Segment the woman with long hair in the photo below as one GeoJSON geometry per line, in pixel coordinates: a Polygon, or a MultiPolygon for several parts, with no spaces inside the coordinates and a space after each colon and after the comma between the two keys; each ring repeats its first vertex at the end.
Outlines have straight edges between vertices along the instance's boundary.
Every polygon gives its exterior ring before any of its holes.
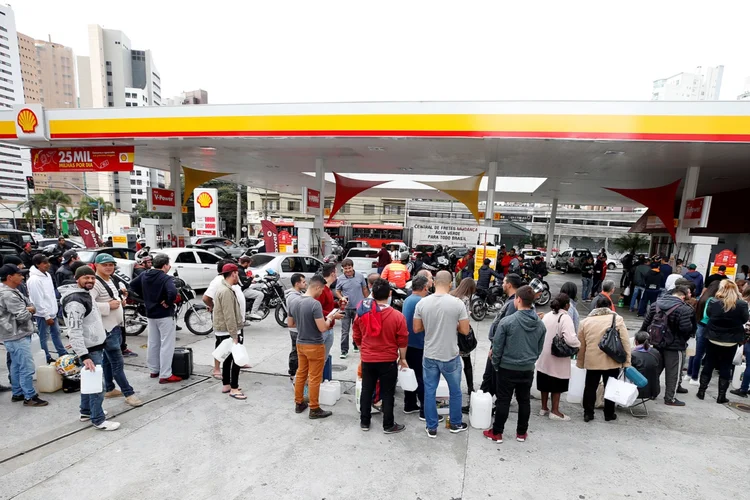
{"type": "Polygon", "coordinates": [[[565,282],[560,289],[560,293],[568,296],[570,302],[570,306],[568,310],[567,310],[573,322],[574,328],[577,333],[580,321],[579,314],[577,308],[577,285],[572,282],[565,282]]]}
{"type": "Polygon", "coordinates": [[[581,345],[569,311],[571,304],[568,295],[560,293],[551,301],[552,314],[544,314],[543,321],[546,328],[546,335],[542,352],[536,364],[537,372],[537,388],[541,393],[542,407],[540,411],[540,416],[549,416],[550,420],[570,421],[570,417],[560,412],[559,407],[561,394],[568,391],[571,367],[570,358],[555,356],[552,352],[552,344],[556,336],[561,336],[568,346],[575,348],[581,345]],[[547,403],[551,394],[551,411],[547,403]]]}
{"type": "MultiPolygon", "coordinates": [[[[456,289],[451,292],[451,295],[460,299],[464,302],[467,310],[470,314],[472,296],[476,293],[476,286],[475,281],[471,278],[463,278],[456,289]]],[[[463,362],[464,375],[465,374],[469,395],[474,391],[473,380],[473,371],[470,353],[459,352],[463,362]]]]}
{"type": "Polygon", "coordinates": [[[707,309],[708,322],[706,334],[706,358],[704,366],[700,374],[700,386],[696,395],[699,399],[703,399],[715,368],[719,369],[719,381],[717,403],[721,404],[729,402],[726,396],[730,383],[733,361],[738,345],[745,340],[745,331],[744,326],[749,317],[748,304],[742,300],[736,284],[730,280],[722,280],[714,299],[707,309]]]}
{"type": "MultiPolygon", "coordinates": [[[[747,399],[750,388],[750,338],[750,323],[745,323],[745,330],[746,340],[744,345],[743,352],[746,362],[746,367],[743,376],[740,388],[731,390],[730,393],[747,399]]],[[[746,287],[742,292],[742,298],[746,303],[750,303],[750,288],[746,287]]],[[[735,370],[740,369],[740,367],[736,367],[735,370]]]]}
{"type": "Polygon", "coordinates": [[[697,386],[699,385],[698,379],[703,360],[706,350],[706,341],[705,334],[708,321],[707,310],[709,305],[713,300],[719,288],[720,281],[714,281],[707,287],[703,291],[696,308],[696,320],[697,324],[695,354],[688,361],[688,369],[687,374],[690,378],[689,384],[697,386]]]}

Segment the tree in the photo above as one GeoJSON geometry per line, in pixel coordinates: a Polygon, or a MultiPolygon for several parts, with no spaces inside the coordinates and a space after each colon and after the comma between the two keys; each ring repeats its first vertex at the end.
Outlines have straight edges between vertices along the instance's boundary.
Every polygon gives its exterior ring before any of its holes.
{"type": "Polygon", "coordinates": [[[69,195],[60,190],[46,190],[43,194],[43,200],[46,206],[51,212],[55,214],[56,226],[56,235],[59,235],[60,226],[59,221],[59,207],[68,207],[71,203],[71,199],[69,195]]]}
{"type": "Polygon", "coordinates": [[[96,205],[97,201],[101,206],[102,210],[102,216],[107,217],[117,212],[114,205],[100,197],[101,198],[93,199],[88,198],[82,199],[75,211],[75,218],[80,220],[83,219],[87,219],[94,222],[94,213],[98,210],[96,205]]]}
{"type": "Polygon", "coordinates": [[[38,193],[31,196],[29,200],[28,211],[24,214],[24,218],[29,221],[32,232],[36,225],[34,220],[39,219],[40,225],[44,226],[43,218],[46,218],[47,214],[46,210],[47,204],[45,195],[42,193],[38,193]]]}
{"type": "MultiPolygon", "coordinates": [[[[219,210],[220,218],[226,222],[226,235],[234,235],[238,224],[236,214],[237,210],[237,191],[238,187],[242,188],[242,186],[234,183],[218,180],[212,180],[202,185],[201,187],[218,189],[219,210]]],[[[240,194],[241,206],[241,219],[238,223],[242,225],[242,215],[246,213],[247,209],[247,198],[243,189],[240,194]]]]}
{"type": "Polygon", "coordinates": [[[627,234],[619,237],[612,241],[612,245],[618,250],[624,253],[635,253],[647,251],[649,246],[649,238],[642,234],[635,233],[631,234],[627,234]]]}
{"type": "Polygon", "coordinates": [[[148,211],[148,206],[146,200],[139,200],[134,207],[133,210],[134,223],[136,227],[140,227],[140,223],[141,219],[146,218],[154,218],[157,216],[156,212],[152,212],[148,211]]]}
{"type": "Polygon", "coordinates": [[[532,234],[524,237],[519,241],[519,247],[523,247],[530,244],[532,248],[537,248],[544,247],[546,242],[546,236],[541,234],[532,234]]]}

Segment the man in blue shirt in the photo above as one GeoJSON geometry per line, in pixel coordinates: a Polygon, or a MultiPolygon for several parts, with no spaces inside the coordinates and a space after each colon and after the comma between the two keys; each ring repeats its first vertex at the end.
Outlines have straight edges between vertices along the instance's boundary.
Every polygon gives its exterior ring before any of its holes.
{"type": "Polygon", "coordinates": [[[424,389],[422,363],[424,348],[424,331],[414,332],[414,315],[417,304],[423,297],[427,296],[432,285],[432,277],[426,277],[418,274],[412,281],[412,294],[407,297],[401,309],[406,321],[408,333],[408,343],[406,355],[406,360],[410,368],[414,370],[417,379],[418,387],[416,391],[405,391],[404,406],[404,412],[408,414],[418,412],[420,419],[424,421],[424,389]]]}
{"type": "MultiPolygon", "coordinates": [[[[367,283],[362,275],[355,271],[352,259],[345,259],[342,263],[343,275],[337,278],[335,295],[340,301],[345,298],[346,302],[344,316],[342,321],[341,336],[341,349],[340,358],[343,359],[347,358],[349,347],[349,332],[356,315],[356,311],[359,304],[369,292],[367,283]]],[[[358,345],[354,344],[355,353],[358,345]]]]}
{"type": "Polygon", "coordinates": [[[669,265],[667,256],[661,256],[661,264],[659,270],[661,274],[661,280],[662,280],[660,285],[661,293],[665,293],[667,277],[673,273],[672,268],[673,267],[669,265]]]}

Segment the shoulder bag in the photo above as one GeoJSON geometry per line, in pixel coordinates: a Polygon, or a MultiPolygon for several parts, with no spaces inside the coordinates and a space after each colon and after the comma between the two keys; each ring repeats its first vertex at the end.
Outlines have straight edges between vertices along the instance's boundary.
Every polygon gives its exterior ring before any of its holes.
{"type": "Polygon", "coordinates": [[[554,356],[564,358],[568,358],[577,354],[580,348],[569,346],[565,341],[564,337],[560,331],[560,322],[563,315],[559,314],[557,325],[557,333],[553,339],[551,347],[551,351],[554,356]]]}
{"type": "Polygon", "coordinates": [[[616,327],[616,321],[617,315],[613,314],[612,324],[604,334],[598,346],[602,351],[619,364],[626,362],[627,354],[623,347],[619,333],[616,327]]]}
{"type": "Polygon", "coordinates": [[[470,329],[468,335],[464,335],[457,332],[457,337],[458,347],[461,355],[467,355],[474,350],[477,346],[477,340],[474,333],[473,329],[470,325],[470,329]]]}

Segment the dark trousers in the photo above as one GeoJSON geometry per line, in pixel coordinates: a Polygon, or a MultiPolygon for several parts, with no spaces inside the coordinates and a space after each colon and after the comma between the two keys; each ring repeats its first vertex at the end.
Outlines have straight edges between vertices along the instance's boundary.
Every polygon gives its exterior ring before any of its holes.
{"type": "Polygon", "coordinates": [[[656,302],[659,297],[660,293],[660,289],[646,289],[639,303],[638,314],[640,316],[644,316],[646,313],[648,305],[656,302]]]}
{"type": "Polygon", "coordinates": [[[494,396],[496,392],[496,388],[497,384],[496,379],[496,373],[492,364],[492,360],[488,356],[482,382],[480,388],[484,392],[488,393],[494,396]]]}
{"type": "MultiPolygon", "coordinates": [[[[231,352],[228,357],[224,361],[222,367],[222,381],[224,385],[230,385],[231,389],[238,389],[239,387],[238,380],[241,367],[235,363],[231,352]]],[[[240,344],[243,344],[244,338],[243,334],[239,333],[238,338],[240,344]]]]}
{"type": "Polygon", "coordinates": [[[121,353],[123,353],[128,350],[128,346],[126,340],[125,328],[124,325],[121,329],[121,341],[120,345],[121,353]]]}
{"type": "Polygon", "coordinates": [[[298,332],[296,331],[290,330],[291,344],[291,350],[289,354],[289,359],[288,363],[289,369],[289,374],[291,378],[296,374],[298,367],[297,339],[298,332]]]}
{"type": "Polygon", "coordinates": [[[591,297],[594,297],[601,292],[603,281],[603,280],[598,279],[594,278],[592,286],[591,297]]]}
{"type": "MultiPolygon", "coordinates": [[[[618,378],[620,371],[618,368],[607,370],[587,370],[582,405],[584,410],[584,414],[593,417],[596,400],[596,394],[600,381],[603,377],[605,389],[609,377],[618,378]]],[[[612,417],[615,413],[615,403],[605,399],[604,406],[604,411],[605,417],[612,417]]]]}
{"type": "Polygon", "coordinates": [[[394,424],[394,401],[398,370],[396,361],[390,362],[380,362],[374,363],[362,362],[362,388],[360,404],[360,419],[362,424],[370,425],[371,417],[371,406],[376,384],[380,381],[380,396],[382,401],[383,429],[390,429],[394,424]]]}
{"type": "Polygon", "coordinates": [[[530,415],[530,393],[533,382],[534,374],[533,370],[529,371],[519,371],[500,368],[496,374],[497,384],[496,393],[497,397],[496,406],[496,413],[493,428],[494,434],[502,434],[509,414],[511,400],[514,393],[519,406],[517,428],[517,434],[522,435],[527,433],[530,415]]]}
{"type": "Polygon", "coordinates": [[[418,385],[417,391],[404,391],[404,409],[408,411],[417,408],[417,399],[419,402],[420,414],[423,414],[424,396],[424,387],[422,361],[423,359],[423,349],[408,346],[406,354],[406,360],[410,368],[414,370],[418,385]]]}
{"type": "Polygon", "coordinates": [[[701,374],[701,383],[705,379],[707,383],[710,382],[713,370],[718,368],[720,379],[731,380],[732,376],[733,360],[737,349],[737,345],[729,346],[721,346],[713,343],[708,340],[706,342],[706,352],[704,364],[701,374]]]}
{"type": "Polygon", "coordinates": [[[663,361],[661,370],[666,371],[665,378],[665,401],[672,402],[675,398],[676,391],[680,385],[682,366],[685,354],[681,351],[676,351],[661,349],[657,349],[660,353],[663,361]]]}
{"type": "Polygon", "coordinates": [[[473,374],[473,369],[470,354],[463,356],[462,354],[461,358],[463,362],[463,369],[466,379],[468,390],[469,395],[474,391],[473,374]]]}

